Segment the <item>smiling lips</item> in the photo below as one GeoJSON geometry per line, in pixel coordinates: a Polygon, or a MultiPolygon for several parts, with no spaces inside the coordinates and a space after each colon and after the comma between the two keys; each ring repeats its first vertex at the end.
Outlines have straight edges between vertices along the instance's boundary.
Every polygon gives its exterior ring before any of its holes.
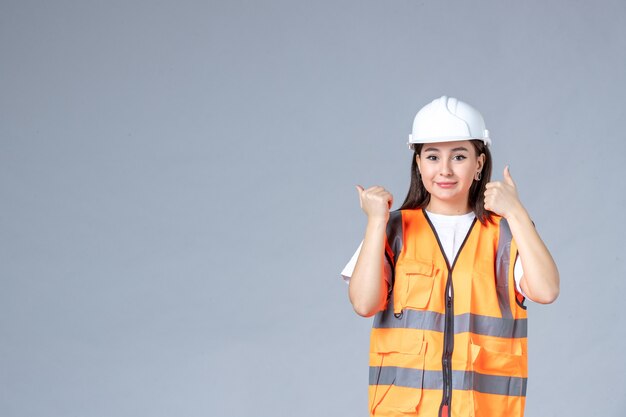
{"type": "Polygon", "coordinates": [[[454,187],[456,184],[456,182],[436,182],[436,185],[442,188],[448,189],[454,187]]]}

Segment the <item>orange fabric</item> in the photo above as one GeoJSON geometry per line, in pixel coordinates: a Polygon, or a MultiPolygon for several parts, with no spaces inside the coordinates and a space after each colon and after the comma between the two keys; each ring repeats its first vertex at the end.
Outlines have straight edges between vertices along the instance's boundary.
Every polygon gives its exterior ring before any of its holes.
{"type": "MultiPolygon", "coordinates": [[[[439,416],[448,414],[452,417],[522,417],[524,412],[527,369],[526,311],[516,294],[513,273],[517,250],[514,241],[500,242],[502,218],[494,216],[494,224],[475,222],[457,256],[456,264],[449,269],[433,228],[422,210],[402,210],[401,230],[388,231],[388,243],[396,237],[389,233],[402,233],[402,248],[394,268],[393,290],[386,310],[377,314],[371,334],[370,362],[369,413],[373,416],[439,416]],[[497,264],[508,259],[507,270],[497,274],[497,264]],[[450,350],[449,367],[444,362],[446,339],[450,350]],[[448,280],[451,285],[452,298],[447,297],[448,280]],[[449,299],[451,307],[445,308],[449,299]]],[[[387,244],[387,254],[394,253],[387,244]]]]}

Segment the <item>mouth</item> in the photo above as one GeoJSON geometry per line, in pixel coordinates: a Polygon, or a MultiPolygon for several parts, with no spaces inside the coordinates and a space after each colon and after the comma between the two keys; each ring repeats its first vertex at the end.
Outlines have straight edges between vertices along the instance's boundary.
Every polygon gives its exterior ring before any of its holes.
{"type": "Polygon", "coordinates": [[[436,182],[436,185],[440,187],[440,188],[444,188],[446,189],[454,187],[456,184],[456,182],[436,182]]]}

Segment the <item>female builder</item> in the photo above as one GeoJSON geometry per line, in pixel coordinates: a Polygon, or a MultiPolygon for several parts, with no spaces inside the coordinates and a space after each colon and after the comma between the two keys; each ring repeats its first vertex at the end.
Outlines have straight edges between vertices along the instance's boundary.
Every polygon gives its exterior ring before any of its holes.
{"type": "Polygon", "coordinates": [[[559,295],[559,276],[557,268],[518,197],[515,185],[507,167],[502,181],[490,182],[492,163],[489,147],[491,142],[482,117],[476,109],[456,99],[443,96],[422,108],[416,115],[409,141],[414,152],[410,190],[400,209],[390,213],[393,197],[384,187],[357,188],[361,207],[368,217],[364,241],[342,273],[349,282],[349,297],[355,311],[365,317],[375,315],[371,336],[369,386],[369,411],[372,416],[523,417],[527,376],[527,335],[525,297],[540,303],[552,303],[559,295]]]}

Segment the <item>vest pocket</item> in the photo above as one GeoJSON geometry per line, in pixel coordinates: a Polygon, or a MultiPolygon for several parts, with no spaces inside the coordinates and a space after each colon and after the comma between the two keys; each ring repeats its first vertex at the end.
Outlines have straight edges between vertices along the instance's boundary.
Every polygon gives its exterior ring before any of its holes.
{"type": "Polygon", "coordinates": [[[493,351],[471,343],[472,379],[472,399],[474,414],[471,415],[478,417],[494,415],[519,416],[523,414],[525,383],[522,378],[525,359],[523,355],[505,352],[493,351]]]}
{"type": "Polygon", "coordinates": [[[395,274],[394,297],[394,313],[399,314],[404,308],[421,309],[425,309],[429,302],[432,293],[435,277],[435,272],[433,264],[412,260],[404,260],[396,266],[395,274]]]}
{"type": "Polygon", "coordinates": [[[471,343],[472,366],[472,370],[481,374],[505,376],[521,376],[522,374],[524,357],[520,354],[505,352],[493,351],[471,343]]]}
{"type": "Polygon", "coordinates": [[[390,415],[415,413],[421,399],[422,392],[426,342],[420,341],[413,343],[399,343],[381,338],[374,342],[370,356],[370,375],[369,408],[371,415],[390,415]]]}

